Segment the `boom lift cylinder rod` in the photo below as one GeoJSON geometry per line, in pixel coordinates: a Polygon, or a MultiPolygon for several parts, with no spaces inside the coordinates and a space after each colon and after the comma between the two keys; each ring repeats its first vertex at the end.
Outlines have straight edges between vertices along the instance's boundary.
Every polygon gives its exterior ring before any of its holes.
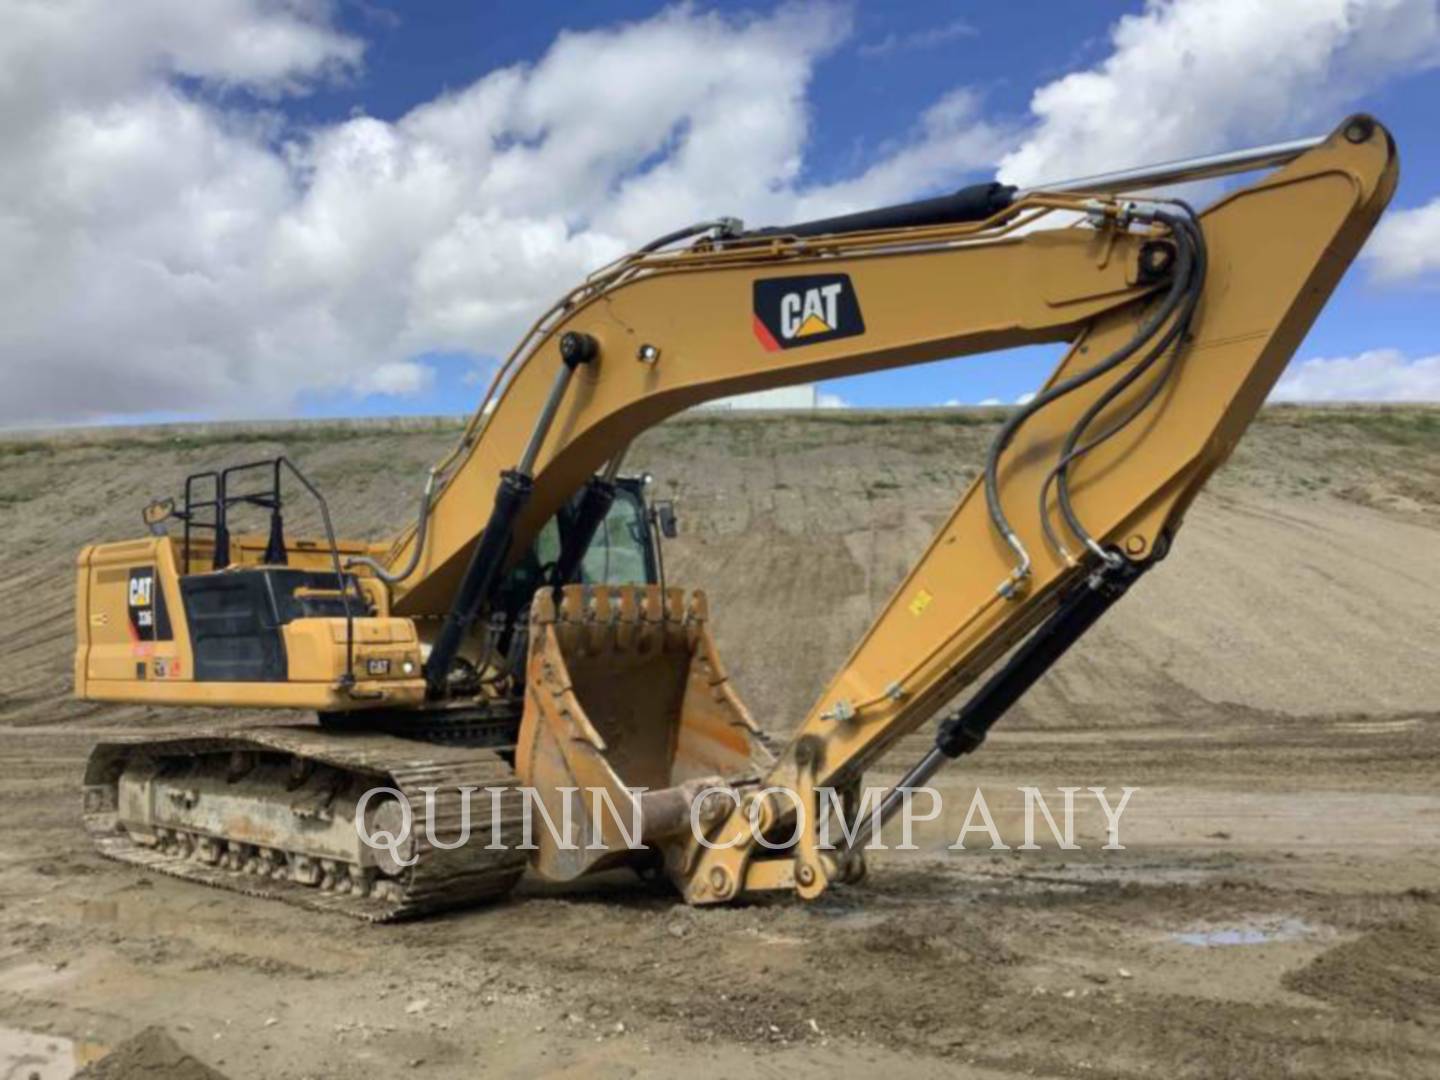
{"type": "Polygon", "coordinates": [[[1059,606],[1025,641],[1004,664],[960,709],[939,724],[934,747],[887,793],[878,810],[858,828],[849,850],[857,850],[869,842],[872,829],[877,830],[902,804],[907,792],[923,787],[946,762],[979,749],[991,727],[1065,654],[1157,559],[1152,558],[1140,563],[1121,559],[1116,564],[1105,564],[1059,601],[1059,606]]]}
{"type": "Polygon", "coordinates": [[[516,521],[533,494],[535,463],[577,367],[593,359],[598,349],[593,337],[571,331],[560,339],[560,354],[563,362],[516,469],[502,471],[489,520],[475,546],[452,605],[435,640],[424,668],[428,693],[433,698],[445,697],[449,674],[466,632],[490,599],[509,556],[516,521]]]}
{"type": "Polygon", "coordinates": [[[1054,182],[1046,182],[1019,193],[1018,199],[1037,192],[1111,193],[1152,188],[1213,178],[1286,164],[1324,142],[1327,136],[1315,136],[1278,143],[1054,182]]]}
{"type": "Polygon", "coordinates": [[[628,445],[613,455],[606,465],[601,475],[604,480],[612,483],[617,479],[629,448],[628,445]]]}

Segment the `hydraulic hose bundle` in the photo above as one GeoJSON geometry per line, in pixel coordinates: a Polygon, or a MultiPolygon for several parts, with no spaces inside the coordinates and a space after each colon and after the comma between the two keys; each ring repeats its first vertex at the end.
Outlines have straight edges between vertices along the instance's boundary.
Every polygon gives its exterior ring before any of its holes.
{"type": "Polygon", "coordinates": [[[1193,210],[1179,201],[1145,210],[1144,218],[1169,226],[1175,247],[1150,247],[1151,258],[1167,260],[1159,272],[1170,274],[1169,286],[1153,312],[1123,346],[1090,368],[1055,385],[1014,414],[1002,428],[988,451],[984,475],[988,511],[993,524],[1019,558],[1016,567],[1000,588],[1003,596],[1016,596],[1030,573],[1031,557],[1009,523],[998,496],[999,462],[1021,427],[1040,410],[1115,369],[1145,348],[1142,358],[1095,399],[1069,431],[1056,462],[1040,487],[1041,521],[1047,541],[1069,561],[1074,561],[1051,523],[1048,504],[1051,485],[1056,487],[1058,508],[1068,528],[1099,561],[1097,569],[1063,595],[1054,611],[964,705],[939,724],[934,747],[895,785],[882,802],[877,818],[888,819],[909,791],[925,784],[945,762],[977,750],[994,724],[1127,590],[1154,562],[1132,563],[1103,547],[1078,518],[1071,499],[1069,469],[1073,463],[1133,423],[1156,400],[1175,372],[1203,290],[1207,263],[1205,240],[1193,210]],[[1097,419],[1164,358],[1164,364],[1140,395],[1100,431],[1085,438],[1097,419]]]}
{"type": "MultiPolygon", "coordinates": [[[[1109,387],[1089,407],[1069,432],[1057,461],[1040,488],[1041,523],[1048,543],[1070,562],[1073,558],[1051,523],[1048,503],[1051,486],[1056,487],[1058,508],[1069,530],[1102,562],[1113,565],[1119,557],[1102,546],[1081,523],[1072,503],[1069,466],[1129,426],[1152,404],[1173,376],[1203,290],[1207,264],[1206,242],[1193,210],[1184,202],[1169,200],[1141,211],[1129,207],[1125,212],[1133,218],[1158,222],[1170,227],[1174,259],[1161,271],[1170,273],[1169,286],[1155,309],[1125,344],[1094,366],[1049,388],[1011,416],[994,440],[987,454],[984,477],[988,513],[994,526],[1017,556],[1017,565],[1000,590],[1007,596],[1019,591],[1030,574],[1031,556],[1011,525],[999,495],[999,462],[1022,426],[1045,407],[1114,370],[1148,346],[1141,360],[1109,387]],[[1102,430],[1083,441],[1092,424],[1125,392],[1164,358],[1168,358],[1142,394],[1102,430]]],[[[1146,250],[1168,259],[1172,248],[1155,246],[1146,250]]]]}

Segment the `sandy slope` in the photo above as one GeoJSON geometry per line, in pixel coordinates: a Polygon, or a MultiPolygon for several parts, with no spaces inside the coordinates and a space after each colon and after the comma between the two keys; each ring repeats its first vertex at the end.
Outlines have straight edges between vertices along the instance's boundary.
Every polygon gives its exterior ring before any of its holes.
{"type": "MultiPolygon", "coordinates": [[[[452,437],[451,431],[306,428],[279,436],[130,432],[44,443],[0,442],[0,550],[4,551],[0,748],[0,1076],[20,1052],[49,1056],[47,1078],[157,1024],[186,1050],[233,1077],[494,1076],[1110,1076],[1431,1076],[1440,1054],[1440,574],[1440,412],[1270,412],[1195,509],[1174,554],[1040,688],[983,752],[943,776],[946,815],[917,829],[917,851],[876,853],[868,881],[805,906],[789,901],[689,911],[667,891],[619,874],[567,895],[527,882],[511,903],[414,925],[378,929],[135,873],[92,856],[76,821],[79,767],[98,730],[156,730],[183,717],[68,702],[71,559],[85,539],[133,534],[140,504],[201,464],[290,451],[321,479],[350,530],[379,536],[410,511],[415,480],[452,437]],[[1083,853],[948,851],[975,786],[986,791],[1007,841],[1019,842],[1018,786],[1137,786],[1125,851],[1099,852],[1096,814],[1079,816],[1083,853]]],[[[782,729],[802,712],[972,473],[993,422],[965,413],[909,417],[690,418],[647,435],[633,457],[679,502],[685,533],[671,548],[670,578],[710,588],[722,647],[744,694],[767,724],[782,729]]]]}
{"type": "MultiPolygon", "coordinates": [[[[1014,719],[1017,724],[1148,723],[1158,718],[1205,719],[1238,708],[1295,716],[1431,711],[1436,707],[1435,645],[1440,641],[1440,574],[1435,573],[1440,521],[1440,412],[1276,411],[1267,414],[1191,513],[1171,558],[1055,671],[1014,719]]],[[[982,412],[889,416],[868,414],[738,418],[703,414],[666,425],[640,440],[629,462],[656,474],[658,495],[676,497],[684,532],[669,548],[669,581],[709,590],[720,644],[741,692],[766,725],[783,731],[801,717],[973,474],[994,425],[982,412]]],[[[265,437],[231,429],[163,434],[144,429],[44,443],[0,442],[0,544],[5,552],[0,643],[10,661],[0,672],[0,717],[39,723],[88,712],[66,701],[73,554],[85,541],[135,535],[144,500],[175,489],[185,473],[206,464],[254,459],[285,450],[301,461],[329,493],[340,528],[352,534],[383,537],[407,518],[422,469],[449,445],[454,431],[414,424],[395,429],[310,426],[265,437]]]]}

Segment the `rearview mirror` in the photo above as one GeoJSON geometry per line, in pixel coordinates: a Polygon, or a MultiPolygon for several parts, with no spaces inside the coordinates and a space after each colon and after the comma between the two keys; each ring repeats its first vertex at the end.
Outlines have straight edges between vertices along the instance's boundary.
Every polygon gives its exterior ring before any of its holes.
{"type": "Polygon", "coordinates": [[[153,535],[164,535],[164,522],[174,514],[174,502],[172,498],[153,500],[142,509],[142,519],[153,535]]]}
{"type": "Polygon", "coordinates": [[[678,523],[673,500],[663,500],[655,503],[652,511],[660,533],[664,538],[673,539],[678,535],[678,523]]]}

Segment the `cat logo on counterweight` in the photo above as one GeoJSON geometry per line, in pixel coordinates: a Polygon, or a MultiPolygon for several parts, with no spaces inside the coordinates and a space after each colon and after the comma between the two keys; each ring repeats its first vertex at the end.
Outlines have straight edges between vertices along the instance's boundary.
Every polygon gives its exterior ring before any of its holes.
{"type": "Polygon", "coordinates": [[[756,337],[767,351],[775,351],[860,335],[866,330],[853,285],[847,273],[764,279],[754,281],[753,304],[753,326],[756,337]]]}
{"type": "Polygon", "coordinates": [[[126,598],[130,638],[135,643],[174,640],[163,589],[159,588],[154,566],[133,568],[129,569],[126,598]]]}

